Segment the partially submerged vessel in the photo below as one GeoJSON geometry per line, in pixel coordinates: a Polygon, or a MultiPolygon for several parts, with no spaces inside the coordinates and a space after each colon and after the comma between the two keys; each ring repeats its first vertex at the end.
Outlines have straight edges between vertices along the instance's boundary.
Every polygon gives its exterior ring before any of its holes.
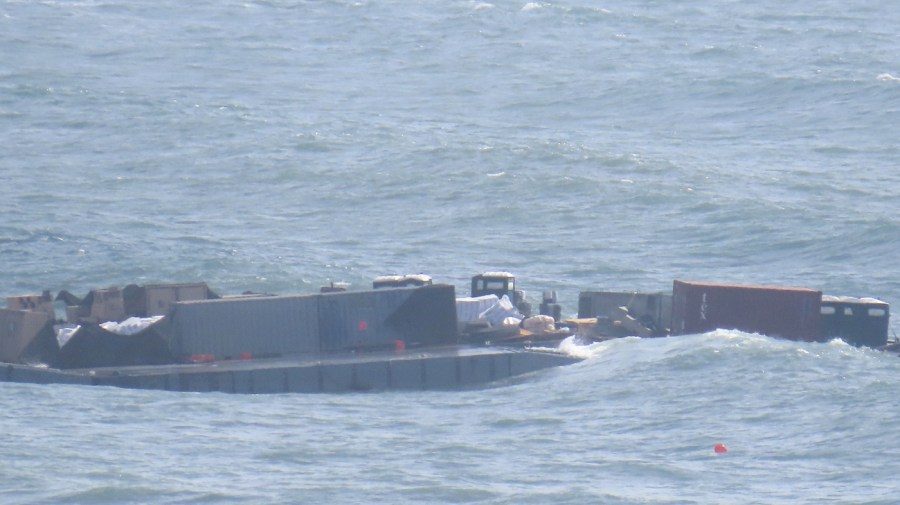
{"type": "Polygon", "coordinates": [[[578,359],[555,352],[530,348],[519,341],[512,345],[492,345],[466,341],[460,336],[454,286],[423,283],[406,286],[380,287],[352,292],[332,285],[320,293],[283,296],[251,294],[220,297],[201,284],[138,286],[94,290],[82,299],[64,292],[54,298],[48,293],[8,298],[8,309],[0,309],[0,360],[8,364],[0,372],[0,380],[20,382],[67,383],[188,391],[212,391],[252,393],[362,391],[398,389],[454,389],[481,386],[540,369],[573,363],[578,359]],[[55,318],[55,302],[65,303],[66,321],[55,318]]]}
{"type": "Polygon", "coordinates": [[[648,293],[597,291],[580,292],[578,317],[564,319],[555,292],[547,291],[536,315],[510,272],[489,272],[473,277],[470,297],[457,297],[453,285],[436,284],[426,275],[378,277],[369,290],[350,291],[345,285],[329,285],[317,293],[281,296],[249,293],[219,297],[205,283],[154,285],[97,289],[80,298],[67,292],[9,297],[0,317],[0,381],[97,385],[196,392],[267,393],[448,389],[479,387],[538,370],[574,363],[580,359],[555,350],[564,338],[577,338],[587,342],[627,336],[656,337],[732,329],[803,341],[821,341],[840,338],[854,345],[888,348],[889,305],[877,299],[827,296],[816,290],[762,286],[748,286],[674,281],[672,292],[648,293]]]}

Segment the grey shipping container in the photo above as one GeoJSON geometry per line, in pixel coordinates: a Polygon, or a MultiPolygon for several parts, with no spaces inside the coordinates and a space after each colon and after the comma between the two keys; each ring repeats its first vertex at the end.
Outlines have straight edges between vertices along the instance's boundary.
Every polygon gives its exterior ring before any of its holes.
{"type": "Polygon", "coordinates": [[[672,295],[668,293],[607,292],[596,291],[580,292],[579,299],[578,318],[584,318],[603,317],[612,315],[618,307],[626,307],[630,315],[639,321],[655,335],[665,335],[671,322],[672,302],[672,295]]]}
{"type": "Polygon", "coordinates": [[[454,287],[449,285],[431,285],[420,287],[273,297],[246,297],[215,300],[178,302],[172,306],[169,342],[174,355],[182,358],[197,355],[211,356],[217,359],[239,358],[244,352],[256,357],[391,347],[396,340],[403,340],[406,345],[437,345],[455,343],[457,335],[454,287]]]}
{"type": "Polygon", "coordinates": [[[457,335],[456,320],[455,291],[453,286],[437,284],[411,288],[386,288],[370,291],[327,293],[320,295],[319,322],[322,349],[328,351],[385,347],[392,346],[396,340],[402,340],[407,345],[427,344],[432,345],[455,343],[457,335]]]}
{"type": "MultiPolygon", "coordinates": [[[[379,325],[375,318],[375,291],[355,291],[351,292],[338,292],[326,293],[319,295],[320,300],[318,314],[321,347],[323,351],[335,351],[362,347],[366,344],[373,344],[378,334],[379,325]]],[[[393,291],[398,290],[384,290],[381,294],[393,291]]]]}
{"type": "Polygon", "coordinates": [[[795,340],[816,341],[821,340],[820,323],[821,292],[809,289],[686,282],[675,280],[673,286],[672,325],[673,334],[701,333],[717,329],[733,329],[795,340]]]}
{"type": "Polygon", "coordinates": [[[212,300],[176,302],[172,306],[169,341],[174,355],[178,357],[197,355],[210,355],[218,359],[239,358],[244,352],[257,357],[311,353],[320,352],[318,317],[319,295],[299,295],[295,296],[283,296],[243,297],[212,300]]]}

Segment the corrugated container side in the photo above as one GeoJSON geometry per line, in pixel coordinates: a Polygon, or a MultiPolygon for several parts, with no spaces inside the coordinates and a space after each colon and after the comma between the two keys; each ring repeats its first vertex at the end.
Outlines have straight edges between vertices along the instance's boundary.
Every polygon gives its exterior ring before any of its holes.
{"type": "Polygon", "coordinates": [[[367,343],[371,345],[378,346],[390,345],[396,340],[402,340],[404,336],[398,329],[388,323],[388,319],[405,303],[418,291],[416,287],[403,287],[399,288],[380,289],[375,298],[375,307],[376,335],[367,335],[367,343]]]}
{"type": "Polygon", "coordinates": [[[435,284],[417,288],[412,291],[409,297],[393,309],[391,313],[386,315],[385,325],[392,330],[399,339],[413,345],[443,345],[456,343],[458,339],[457,317],[455,289],[452,285],[435,284]]]}
{"type": "Polygon", "coordinates": [[[338,292],[320,294],[318,315],[321,347],[323,351],[332,351],[350,349],[361,346],[368,336],[376,332],[375,313],[375,294],[380,291],[338,292]]]}
{"type": "Polygon", "coordinates": [[[674,334],[700,333],[720,329],[734,329],[796,340],[817,341],[821,339],[820,324],[821,292],[810,289],[698,283],[675,280],[673,285],[672,330],[674,334]]]}
{"type": "Polygon", "coordinates": [[[322,350],[329,351],[392,346],[395,340],[402,340],[409,344],[427,344],[431,345],[455,342],[457,333],[455,293],[454,287],[449,285],[429,285],[421,287],[399,288],[384,288],[372,291],[327,293],[321,295],[319,309],[319,325],[321,333],[322,350]]]}
{"type": "Polygon", "coordinates": [[[198,354],[211,354],[218,359],[237,358],[244,352],[256,356],[288,355],[320,352],[319,340],[318,295],[295,296],[262,297],[180,302],[173,304],[170,344],[176,356],[188,356],[198,354]]]}

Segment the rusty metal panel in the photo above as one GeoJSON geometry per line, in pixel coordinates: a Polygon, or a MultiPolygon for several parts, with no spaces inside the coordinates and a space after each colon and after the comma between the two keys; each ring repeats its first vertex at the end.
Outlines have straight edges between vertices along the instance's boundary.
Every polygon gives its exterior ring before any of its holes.
{"type": "Polygon", "coordinates": [[[105,289],[99,289],[93,290],[88,294],[91,298],[90,315],[86,318],[88,322],[97,323],[112,321],[121,321],[126,318],[125,305],[122,291],[117,286],[105,289]]]}
{"type": "Polygon", "coordinates": [[[718,329],[733,329],[795,340],[816,341],[821,340],[820,319],[821,292],[809,289],[764,286],[734,285],[688,282],[675,280],[673,286],[672,325],[673,334],[701,333],[718,329]]]}
{"type": "Polygon", "coordinates": [[[218,359],[236,359],[247,353],[254,357],[314,353],[320,351],[319,338],[318,311],[319,295],[300,295],[302,296],[245,297],[214,300],[175,302],[171,313],[172,325],[170,335],[170,345],[175,356],[210,355],[218,359]]]}
{"type": "Polygon", "coordinates": [[[0,309],[0,362],[13,363],[19,362],[21,356],[38,335],[50,325],[51,319],[48,314],[42,311],[33,311],[0,309]]]}
{"type": "Polygon", "coordinates": [[[48,291],[45,291],[41,294],[26,295],[7,297],[7,308],[14,310],[38,311],[47,313],[54,320],[56,316],[52,297],[48,291]]]}
{"type": "Polygon", "coordinates": [[[618,307],[626,307],[630,315],[639,321],[655,335],[664,335],[671,322],[672,304],[672,295],[668,293],[609,292],[592,291],[579,293],[579,299],[578,318],[604,317],[612,315],[618,307]]]}

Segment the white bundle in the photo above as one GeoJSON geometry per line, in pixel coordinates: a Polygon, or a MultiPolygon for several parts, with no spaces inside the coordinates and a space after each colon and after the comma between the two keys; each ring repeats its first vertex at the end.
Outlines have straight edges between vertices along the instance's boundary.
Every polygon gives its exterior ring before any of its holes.
{"type": "Polygon", "coordinates": [[[506,294],[498,302],[479,315],[479,319],[485,319],[493,326],[509,325],[506,322],[507,318],[513,318],[519,320],[514,324],[518,324],[525,317],[518,312],[506,294]]]}
{"type": "Polygon", "coordinates": [[[110,321],[110,322],[101,323],[100,327],[107,331],[120,335],[124,335],[129,336],[141,332],[160,320],[166,316],[159,315],[145,318],[135,317],[131,317],[121,322],[110,321]]]}
{"type": "Polygon", "coordinates": [[[488,309],[496,304],[500,300],[497,296],[492,294],[476,297],[464,297],[456,298],[456,306],[457,318],[459,322],[475,321],[488,309]]]}

